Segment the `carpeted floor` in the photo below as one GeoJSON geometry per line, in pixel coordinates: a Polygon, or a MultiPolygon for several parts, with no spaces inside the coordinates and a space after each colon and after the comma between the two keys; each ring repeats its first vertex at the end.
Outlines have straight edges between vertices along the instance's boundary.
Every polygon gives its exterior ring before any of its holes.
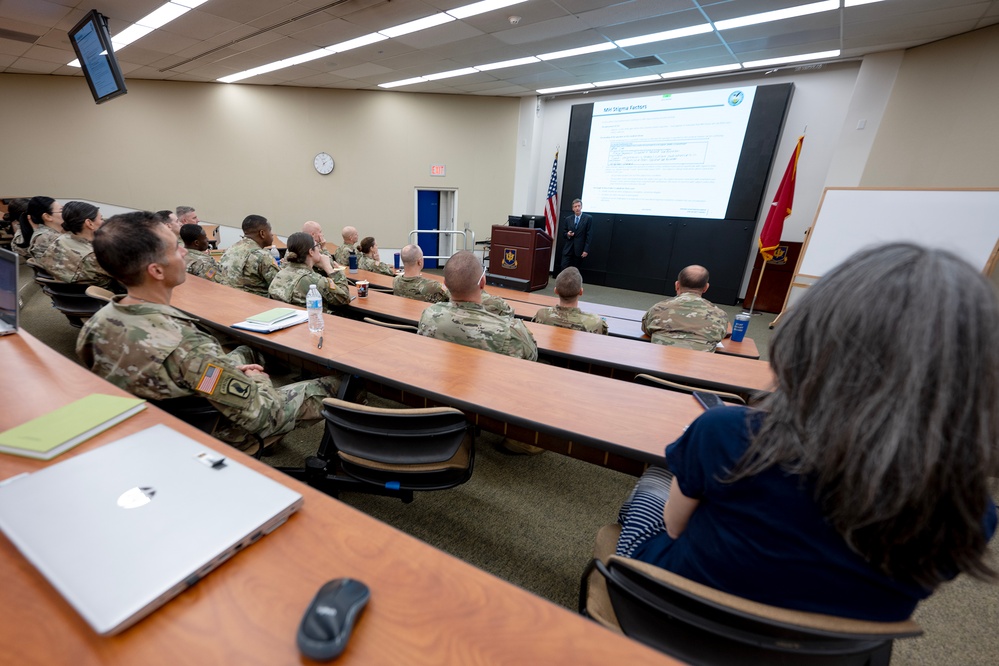
{"type": "MultiPolygon", "coordinates": [[[[575,610],[579,576],[589,557],[597,528],[615,519],[617,509],[635,480],[631,477],[547,452],[538,456],[508,456],[497,451],[498,436],[483,433],[477,440],[475,473],[469,482],[452,490],[419,494],[409,506],[397,500],[354,493],[343,493],[341,500],[466,561],[563,606],[575,610]]],[[[945,665],[992,666],[999,661],[999,586],[964,577],[944,587],[919,607],[915,616],[927,633],[924,637],[896,642],[892,665],[935,666],[945,665]]],[[[24,268],[22,326],[61,353],[74,358],[76,331],[30,280],[30,270],[24,268]]],[[[295,466],[317,449],[322,430],[321,424],[299,429],[284,439],[275,455],[263,459],[274,466],[295,466]]],[[[587,287],[584,299],[640,309],[646,309],[662,297],[599,287],[587,287]]],[[[771,335],[768,326],[774,315],[753,316],[748,334],[764,354],[771,335]]],[[[994,545],[989,554],[991,566],[999,571],[999,553],[994,545]]],[[[735,305],[723,307],[731,314],[740,311],[735,305]]]]}

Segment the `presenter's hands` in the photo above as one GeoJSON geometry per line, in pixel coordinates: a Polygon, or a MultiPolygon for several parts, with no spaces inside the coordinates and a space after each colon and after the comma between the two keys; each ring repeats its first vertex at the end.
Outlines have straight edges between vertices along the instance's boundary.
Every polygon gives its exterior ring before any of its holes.
{"type": "Polygon", "coordinates": [[[575,234],[574,235],[574,231],[571,231],[571,230],[567,232],[567,238],[573,238],[575,234]]]}
{"type": "Polygon", "coordinates": [[[584,252],[586,251],[582,252],[580,256],[581,258],[585,258],[588,256],[588,252],[584,252]]]}

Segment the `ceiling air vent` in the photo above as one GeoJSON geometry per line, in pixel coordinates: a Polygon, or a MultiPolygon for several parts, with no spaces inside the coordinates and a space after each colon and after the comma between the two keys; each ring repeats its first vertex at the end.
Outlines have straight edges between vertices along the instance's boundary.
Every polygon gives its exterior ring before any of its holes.
{"type": "Polygon", "coordinates": [[[618,61],[620,65],[628,69],[636,69],[646,67],[663,65],[665,63],[655,56],[649,56],[645,57],[635,58],[618,61]]]}
{"type": "Polygon", "coordinates": [[[34,35],[1,28],[0,29],[0,39],[5,39],[33,44],[39,39],[40,35],[34,35]]]}

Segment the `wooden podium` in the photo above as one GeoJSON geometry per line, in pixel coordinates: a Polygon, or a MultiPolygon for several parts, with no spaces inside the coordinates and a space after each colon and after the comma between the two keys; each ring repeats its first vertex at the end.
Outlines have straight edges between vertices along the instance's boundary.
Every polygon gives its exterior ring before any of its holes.
{"type": "Polygon", "coordinates": [[[533,291],[545,288],[548,283],[552,249],[552,240],[543,229],[494,225],[492,229],[487,284],[523,291],[533,291]]]}

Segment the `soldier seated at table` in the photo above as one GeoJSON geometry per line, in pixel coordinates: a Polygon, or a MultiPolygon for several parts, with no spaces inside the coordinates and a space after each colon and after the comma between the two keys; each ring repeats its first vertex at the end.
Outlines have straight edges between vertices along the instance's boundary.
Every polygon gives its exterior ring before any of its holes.
{"type": "Polygon", "coordinates": [[[98,262],[94,253],[92,242],[95,233],[102,225],[104,221],[98,207],[86,202],[70,201],[63,206],[62,226],[66,233],[60,235],[50,244],[45,252],[37,261],[52,277],[61,282],[97,286],[107,289],[116,290],[118,286],[107,272],[98,262]]]}
{"type": "Polygon", "coordinates": [[[248,215],[242,222],[243,238],[226,250],[220,262],[224,274],[225,284],[261,296],[268,296],[268,287],[279,270],[273,256],[265,248],[272,245],[274,239],[270,225],[265,217],[258,215],[248,215]]]}
{"type": "Polygon", "coordinates": [[[218,283],[224,283],[222,268],[209,252],[209,242],[204,228],[197,224],[186,224],[179,228],[180,237],[187,252],[185,259],[188,273],[218,283]]]}
{"type": "MultiPolygon", "coordinates": [[[[342,265],[335,260],[334,254],[329,251],[326,246],[326,242],[322,227],[318,222],[310,220],[305,222],[301,231],[312,237],[319,249],[319,252],[329,259],[330,265],[334,270],[342,265]]],[[[326,273],[322,265],[318,261],[312,269],[316,272],[332,277],[332,273],[326,273]]]]}
{"type": "Polygon", "coordinates": [[[709,286],[709,273],[703,266],[692,265],[681,270],[675,283],[676,297],[659,302],[647,311],[642,320],[642,330],[657,344],[676,346],[701,351],[714,352],[717,345],[730,331],[726,313],[703,297],[709,286]]]}
{"type": "Polygon", "coordinates": [[[357,253],[357,246],[359,237],[358,232],[353,226],[346,226],[341,230],[342,242],[334,253],[333,257],[336,262],[341,265],[348,265],[349,261],[349,255],[357,253]]]}
{"type": "Polygon", "coordinates": [[[583,294],[582,278],[578,268],[570,267],[561,271],[556,280],[554,290],[560,301],[557,306],[540,308],[532,320],[538,323],[576,330],[606,335],[608,331],[608,326],[605,320],[597,314],[583,312],[578,306],[578,299],[583,294]]]}
{"type": "Polygon", "coordinates": [[[333,313],[336,307],[348,305],[350,301],[347,279],[342,270],[335,270],[328,254],[324,254],[320,251],[321,247],[309,233],[297,232],[288,237],[287,248],[284,259],[284,265],[272,281],[269,288],[270,297],[284,302],[306,307],[306,298],[310,285],[315,285],[322,298],[325,312],[333,313]],[[313,269],[318,265],[325,275],[321,275],[313,269]]]}
{"type": "Polygon", "coordinates": [[[117,296],[83,325],[75,350],[84,365],[103,378],[138,397],[155,400],[194,396],[204,397],[229,420],[212,434],[249,452],[273,443],[298,425],[321,419],[322,399],[336,395],[341,381],[338,377],[325,377],[275,388],[260,362],[259,355],[244,345],[226,353],[216,339],[198,328],[197,319],[169,305],[173,289],[186,280],[185,248],[177,244],[175,235],[150,212],[142,211],[114,216],[95,234],[94,249],[98,260],[116,280],[127,286],[128,294],[117,296]]]}
{"type": "Polygon", "coordinates": [[[359,244],[358,249],[360,253],[358,259],[358,269],[392,276],[396,275],[394,268],[386,263],[381,262],[377,244],[373,237],[366,237],[359,244]]]}
{"type": "Polygon", "coordinates": [[[404,247],[400,254],[404,269],[404,274],[394,277],[393,284],[393,295],[433,303],[449,300],[449,296],[443,284],[436,280],[424,277],[420,274],[424,265],[423,252],[419,246],[411,244],[404,247]]]}

